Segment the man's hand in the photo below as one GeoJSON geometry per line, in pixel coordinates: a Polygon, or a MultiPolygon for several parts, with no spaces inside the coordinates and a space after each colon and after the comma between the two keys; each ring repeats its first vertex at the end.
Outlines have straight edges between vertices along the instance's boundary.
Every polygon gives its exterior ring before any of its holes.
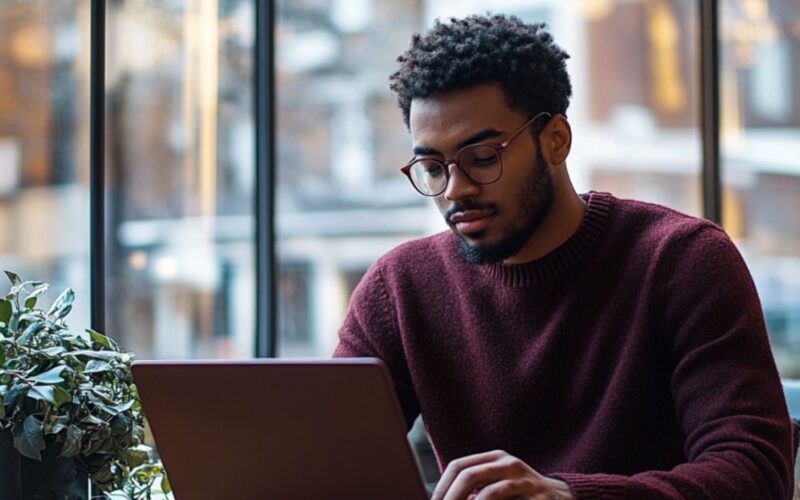
{"type": "Polygon", "coordinates": [[[433,493],[432,500],[489,500],[512,499],[551,500],[573,500],[574,498],[567,484],[561,481],[543,476],[519,459],[503,451],[498,450],[464,457],[450,462],[444,472],[433,493]]]}

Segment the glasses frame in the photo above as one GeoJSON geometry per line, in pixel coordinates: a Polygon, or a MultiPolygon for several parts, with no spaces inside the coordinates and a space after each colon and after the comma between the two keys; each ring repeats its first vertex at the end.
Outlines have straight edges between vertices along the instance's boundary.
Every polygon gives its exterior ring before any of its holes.
{"type": "Polygon", "coordinates": [[[435,197],[440,195],[445,192],[449,183],[451,176],[450,166],[455,165],[470,182],[480,185],[488,185],[497,182],[502,176],[504,168],[502,156],[502,151],[506,148],[525,130],[535,121],[539,118],[546,115],[552,117],[551,113],[545,111],[537,114],[528,120],[507,139],[501,143],[478,143],[468,145],[458,150],[452,159],[439,160],[434,158],[413,156],[400,170],[407,178],[417,192],[426,197],[435,197]],[[478,147],[488,147],[493,149],[498,158],[500,166],[497,176],[493,180],[481,182],[476,180],[462,167],[457,159],[464,151],[478,147]],[[432,161],[441,164],[446,179],[443,187],[440,191],[433,193],[424,193],[415,183],[411,175],[411,169],[413,165],[423,160],[428,161],[432,161]]]}

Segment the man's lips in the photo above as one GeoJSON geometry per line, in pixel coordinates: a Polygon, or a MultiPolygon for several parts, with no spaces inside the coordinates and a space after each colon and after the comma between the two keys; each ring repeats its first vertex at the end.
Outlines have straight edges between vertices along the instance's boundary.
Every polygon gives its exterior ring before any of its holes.
{"type": "Polygon", "coordinates": [[[450,221],[461,234],[469,234],[485,230],[488,226],[496,212],[493,210],[483,209],[479,210],[475,209],[472,209],[454,213],[450,218],[450,221]]]}

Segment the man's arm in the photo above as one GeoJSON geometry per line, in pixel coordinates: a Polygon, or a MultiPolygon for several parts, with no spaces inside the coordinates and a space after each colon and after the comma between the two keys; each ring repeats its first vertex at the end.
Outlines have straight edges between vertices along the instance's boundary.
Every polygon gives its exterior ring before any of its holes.
{"type": "Polygon", "coordinates": [[[628,477],[615,475],[562,473],[555,476],[566,481],[577,497],[723,499],[732,498],[787,499],[792,498],[793,470],[791,443],[791,427],[779,378],[770,349],[760,304],[749,272],[734,245],[721,230],[705,226],[669,250],[672,264],[662,269],[660,276],[664,283],[662,331],[673,362],[671,389],[678,417],[684,430],[687,462],[667,471],[650,471],[628,477]]]}
{"type": "Polygon", "coordinates": [[[397,323],[391,298],[381,273],[380,260],[370,268],[352,294],[345,319],[339,333],[339,342],[334,352],[333,357],[376,357],[382,359],[390,371],[406,422],[408,431],[421,411],[413,388],[397,323]]]}
{"type": "Polygon", "coordinates": [[[669,351],[673,365],[671,388],[677,414],[684,430],[686,462],[670,470],[648,471],[630,476],[607,474],[585,474],[566,471],[545,476],[502,450],[463,457],[449,464],[433,496],[438,500],[529,498],[536,499],[576,498],[667,499],[791,499],[793,490],[793,469],[791,445],[791,428],[780,382],[769,345],[760,305],[751,277],[735,246],[720,229],[704,226],[686,238],[675,242],[658,274],[663,287],[662,343],[669,351]]]}

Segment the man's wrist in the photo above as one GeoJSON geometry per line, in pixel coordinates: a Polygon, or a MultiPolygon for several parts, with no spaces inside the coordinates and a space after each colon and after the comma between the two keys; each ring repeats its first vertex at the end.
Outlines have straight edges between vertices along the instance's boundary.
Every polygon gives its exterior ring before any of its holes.
{"type": "Polygon", "coordinates": [[[575,500],[575,496],[573,495],[572,491],[567,483],[561,480],[552,478],[548,478],[551,484],[552,500],[575,500]]]}

